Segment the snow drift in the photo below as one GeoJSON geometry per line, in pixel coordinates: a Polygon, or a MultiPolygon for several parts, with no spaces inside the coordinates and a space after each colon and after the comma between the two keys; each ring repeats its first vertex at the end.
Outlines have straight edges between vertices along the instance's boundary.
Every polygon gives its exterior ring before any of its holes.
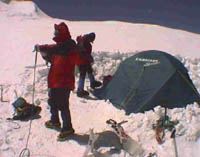
{"type": "MultiPolygon", "coordinates": [[[[0,62],[1,72],[0,83],[3,88],[3,100],[8,100],[8,102],[1,102],[0,119],[0,157],[17,157],[25,147],[28,137],[29,129],[30,131],[30,136],[28,144],[28,148],[30,151],[30,156],[41,156],[64,157],[66,156],[81,157],[85,151],[89,139],[88,130],[94,127],[94,132],[100,135],[94,148],[99,152],[115,157],[119,157],[124,155],[123,151],[120,147],[118,138],[107,126],[105,122],[111,118],[117,121],[125,120],[129,121],[123,125],[129,135],[144,148],[146,156],[150,153],[155,153],[160,157],[168,157],[174,156],[174,148],[168,132],[166,130],[165,142],[160,146],[156,141],[152,125],[164,112],[163,108],[158,107],[143,114],[131,114],[127,117],[124,111],[116,108],[108,101],[97,100],[93,99],[89,100],[82,99],[77,97],[74,90],[70,97],[70,107],[72,115],[72,120],[74,128],[80,134],[67,141],[62,143],[56,141],[57,132],[44,128],[44,122],[49,119],[49,107],[47,103],[47,94],[48,90],[46,81],[47,77],[48,69],[39,55],[38,59],[36,73],[35,102],[40,102],[42,108],[41,117],[32,121],[31,130],[30,129],[30,123],[26,121],[7,121],[6,118],[11,117],[14,112],[11,103],[16,99],[15,94],[15,89],[19,96],[25,97],[28,102],[31,102],[33,89],[33,75],[34,59],[35,55],[32,51],[34,44],[52,43],[53,24],[64,20],[68,25],[74,38],[80,34],[92,31],[96,32],[97,38],[93,45],[95,62],[94,66],[95,77],[100,80],[107,74],[114,74],[121,61],[137,52],[147,49],[156,49],[171,52],[185,65],[198,91],[200,91],[200,69],[199,46],[200,40],[199,35],[179,30],[171,29],[155,25],[127,23],[114,21],[92,22],[80,22],[49,18],[38,18],[38,10],[34,9],[35,4],[31,2],[14,2],[8,5],[4,3],[0,2],[0,21],[1,27],[0,34],[0,51],[1,49],[0,62]],[[20,10],[20,4],[26,11],[20,10]]],[[[199,125],[200,121],[200,109],[198,103],[193,103],[184,108],[177,108],[168,110],[168,115],[172,120],[176,120],[180,121],[176,127],[177,132],[176,135],[178,155],[182,157],[198,157],[200,152],[200,129],[199,125]]],[[[86,79],[86,90],[90,82],[86,79]]]]}

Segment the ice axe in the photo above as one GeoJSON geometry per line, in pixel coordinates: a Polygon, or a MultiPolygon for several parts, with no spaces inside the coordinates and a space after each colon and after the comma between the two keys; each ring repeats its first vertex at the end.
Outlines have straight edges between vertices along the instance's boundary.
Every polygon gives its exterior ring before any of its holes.
{"type": "Polygon", "coordinates": [[[32,52],[35,52],[35,59],[34,68],[34,72],[33,85],[33,89],[32,100],[33,105],[34,103],[35,89],[35,82],[36,72],[37,60],[38,52],[39,50],[38,45],[36,45],[33,50],[32,52]]]}

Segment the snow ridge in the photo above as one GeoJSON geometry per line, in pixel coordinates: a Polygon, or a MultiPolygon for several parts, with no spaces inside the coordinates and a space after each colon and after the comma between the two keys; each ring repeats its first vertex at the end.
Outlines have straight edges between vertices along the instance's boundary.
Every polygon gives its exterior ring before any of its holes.
{"type": "Polygon", "coordinates": [[[8,11],[7,16],[12,17],[12,16],[25,17],[35,18],[44,17],[48,17],[44,12],[39,9],[39,8],[34,2],[30,1],[13,1],[8,5],[9,13],[8,11]]]}

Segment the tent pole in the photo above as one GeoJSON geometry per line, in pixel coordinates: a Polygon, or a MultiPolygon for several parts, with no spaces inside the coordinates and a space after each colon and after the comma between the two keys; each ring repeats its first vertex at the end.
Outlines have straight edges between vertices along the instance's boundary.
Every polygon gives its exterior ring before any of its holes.
{"type": "Polygon", "coordinates": [[[165,116],[165,122],[167,119],[167,108],[165,106],[165,113],[164,118],[165,116]]]}

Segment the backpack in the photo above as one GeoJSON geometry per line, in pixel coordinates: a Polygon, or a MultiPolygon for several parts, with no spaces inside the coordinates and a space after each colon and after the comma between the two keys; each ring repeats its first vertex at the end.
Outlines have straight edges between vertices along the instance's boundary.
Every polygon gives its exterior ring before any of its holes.
{"type": "Polygon", "coordinates": [[[15,111],[14,116],[12,119],[15,120],[26,120],[26,119],[39,114],[41,110],[41,107],[40,106],[36,106],[33,104],[31,104],[27,103],[25,99],[21,97],[19,97],[16,101],[12,103],[12,105],[15,111]]]}

